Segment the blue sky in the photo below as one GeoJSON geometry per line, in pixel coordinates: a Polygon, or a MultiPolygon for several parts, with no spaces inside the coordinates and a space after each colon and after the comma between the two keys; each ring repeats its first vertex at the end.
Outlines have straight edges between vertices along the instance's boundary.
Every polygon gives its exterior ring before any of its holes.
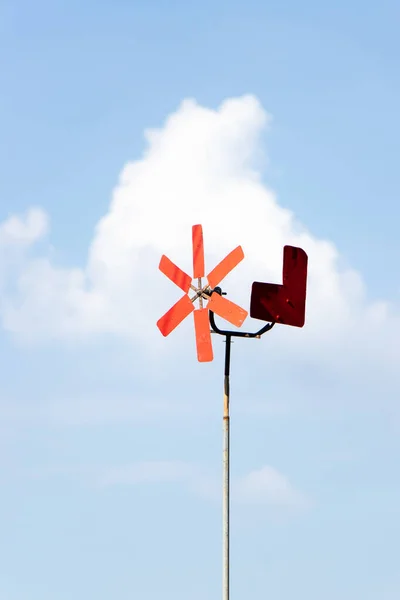
{"type": "Polygon", "coordinates": [[[281,600],[354,600],[398,600],[400,592],[398,568],[400,487],[396,474],[400,455],[397,358],[399,286],[397,274],[400,175],[397,169],[400,89],[398,28],[400,9],[397,3],[336,2],[332,8],[317,2],[168,3],[164,2],[20,2],[0,2],[0,122],[0,362],[0,600],[137,599],[211,600],[220,597],[221,563],[220,478],[223,344],[214,339],[215,361],[209,365],[196,364],[191,323],[186,323],[164,341],[154,323],[178,296],[156,267],[162,250],[190,270],[190,225],[202,220],[209,267],[240,242],[247,259],[227,283],[231,300],[245,303],[252,279],[279,280],[282,244],[303,242],[310,256],[309,318],[303,331],[276,328],[261,341],[237,341],[232,354],[232,598],[260,595],[281,600]]]}

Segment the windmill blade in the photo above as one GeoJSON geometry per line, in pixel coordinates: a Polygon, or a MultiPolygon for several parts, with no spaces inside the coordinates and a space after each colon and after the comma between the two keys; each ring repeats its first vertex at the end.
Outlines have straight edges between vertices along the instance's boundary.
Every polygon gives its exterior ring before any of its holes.
{"type": "Polygon", "coordinates": [[[208,282],[211,288],[213,289],[244,259],[244,254],[241,246],[238,246],[223,259],[207,276],[208,282]]]}
{"type": "Polygon", "coordinates": [[[193,259],[193,278],[195,279],[204,277],[205,273],[204,258],[203,231],[201,225],[194,225],[192,228],[192,237],[193,259]]]}
{"type": "Polygon", "coordinates": [[[175,284],[179,287],[185,292],[188,293],[192,280],[192,278],[183,271],[166,256],[164,254],[161,258],[159,266],[159,270],[175,284]]]}
{"type": "Polygon", "coordinates": [[[217,293],[213,293],[207,305],[208,309],[235,326],[240,327],[248,315],[247,311],[230,301],[218,294],[217,293]]]}
{"type": "Polygon", "coordinates": [[[202,309],[194,310],[194,320],[196,339],[197,354],[199,362],[209,362],[213,360],[213,353],[210,330],[208,314],[208,309],[204,308],[202,309]]]}
{"type": "Polygon", "coordinates": [[[157,322],[157,326],[164,337],[169,335],[190,313],[194,311],[194,307],[189,297],[185,295],[162,316],[157,322]]]}

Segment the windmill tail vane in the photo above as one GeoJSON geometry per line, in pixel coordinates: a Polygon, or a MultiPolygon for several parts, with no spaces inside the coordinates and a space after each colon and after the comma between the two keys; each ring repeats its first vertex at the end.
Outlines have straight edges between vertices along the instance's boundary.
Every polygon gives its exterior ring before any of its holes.
{"type": "Polygon", "coordinates": [[[247,311],[219,294],[213,292],[215,288],[245,257],[241,246],[236,247],[205,276],[205,270],[203,232],[201,225],[193,225],[192,230],[193,270],[193,278],[183,271],[166,256],[162,255],[159,266],[160,271],[185,293],[158,321],[157,325],[162,335],[167,336],[187,317],[193,312],[197,355],[199,362],[208,362],[213,360],[213,353],[209,323],[209,311],[213,312],[236,327],[240,327],[248,315],[247,311]],[[206,278],[207,282],[203,284],[202,278],[206,278]],[[191,291],[195,294],[188,296],[191,291]],[[194,306],[198,301],[198,307],[194,306]]]}

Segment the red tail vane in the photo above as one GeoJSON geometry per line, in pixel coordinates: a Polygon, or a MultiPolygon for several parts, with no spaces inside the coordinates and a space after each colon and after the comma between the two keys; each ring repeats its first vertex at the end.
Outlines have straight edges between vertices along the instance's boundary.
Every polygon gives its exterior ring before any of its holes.
{"type": "Polygon", "coordinates": [[[250,317],[257,319],[299,327],[303,327],[305,322],[305,312],[308,257],[303,249],[285,245],[283,257],[283,285],[258,282],[253,282],[251,297],[250,317]]]}

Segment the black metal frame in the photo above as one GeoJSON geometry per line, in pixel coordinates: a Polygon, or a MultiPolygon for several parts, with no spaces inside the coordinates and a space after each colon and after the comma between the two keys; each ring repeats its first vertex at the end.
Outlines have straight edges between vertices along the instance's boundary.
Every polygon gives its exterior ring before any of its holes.
{"type": "MultiPolygon", "coordinates": [[[[225,378],[229,378],[230,372],[231,341],[232,337],[253,338],[260,338],[265,333],[269,331],[274,327],[275,323],[268,323],[262,327],[258,332],[248,332],[225,330],[219,329],[215,322],[215,314],[210,310],[209,313],[209,320],[212,331],[217,334],[225,336],[226,345],[225,350],[225,378]]],[[[220,295],[226,295],[220,287],[216,287],[211,293],[217,293],[220,295]]]]}

